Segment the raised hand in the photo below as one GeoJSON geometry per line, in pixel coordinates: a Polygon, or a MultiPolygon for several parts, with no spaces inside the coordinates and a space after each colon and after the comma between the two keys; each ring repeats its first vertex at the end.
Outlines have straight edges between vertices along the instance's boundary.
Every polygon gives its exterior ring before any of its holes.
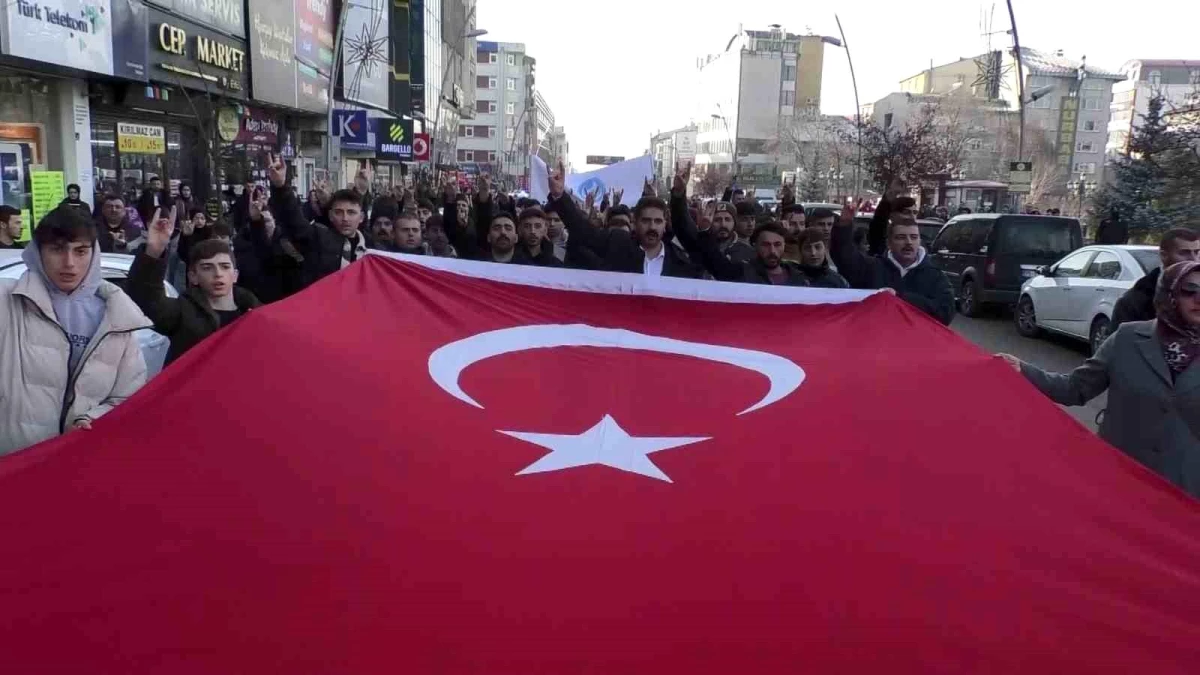
{"type": "Polygon", "coordinates": [[[485,174],[480,174],[477,180],[476,201],[480,203],[486,203],[490,201],[491,197],[491,180],[489,175],[485,174]]]}
{"type": "Polygon", "coordinates": [[[856,213],[855,209],[852,205],[848,204],[843,205],[839,221],[839,224],[843,225],[852,224],[856,213]]]}
{"type": "Polygon", "coordinates": [[[314,187],[318,200],[321,204],[323,209],[328,205],[332,194],[329,188],[329,183],[327,178],[322,178],[315,183],[314,187]]]}
{"type": "Polygon", "coordinates": [[[271,241],[276,229],[276,223],[273,215],[268,208],[267,210],[262,210],[262,216],[264,227],[264,231],[267,241],[271,241]]]}
{"type": "Polygon", "coordinates": [[[595,200],[598,188],[587,192],[585,198],[585,203],[586,209],[590,212],[594,209],[595,205],[595,200]]]}
{"type": "Polygon", "coordinates": [[[677,164],[671,188],[672,196],[681,197],[686,197],[687,184],[689,180],[692,167],[691,163],[684,165],[677,164]]]}
{"type": "Polygon", "coordinates": [[[556,199],[561,197],[565,192],[565,167],[561,159],[557,164],[556,169],[550,172],[548,182],[550,196],[556,199]]]}
{"type": "Polygon", "coordinates": [[[458,188],[457,181],[453,179],[448,179],[444,181],[443,188],[443,198],[446,203],[452,203],[456,201],[458,194],[458,188]]]}
{"type": "Polygon", "coordinates": [[[657,192],[652,178],[645,178],[643,187],[642,196],[645,197],[652,197],[656,196],[657,192]]]}
{"type": "Polygon", "coordinates": [[[151,222],[146,231],[146,244],[145,251],[150,257],[159,258],[167,248],[174,230],[176,208],[172,207],[168,214],[164,217],[161,209],[156,209],[151,222]]]}
{"type": "Polygon", "coordinates": [[[364,167],[358,171],[354,179],[354,188],[361,194],[366,194],[369,190],[371,182],[370,172],[368,168],[364,167]]]}
{"type": "Polygon", "coordinates": [[[195,229],[196,221],[191,219],[184,219],[180,224],[181,236],[191,236],[195,229]]]}
{"type": "Polygon", "coordinates": [[[272,153],[268,153],[268,173],[270,184],[276,188],[281,188],[285,186],[287,181],[287,167],[281,156],[272,153]]]}
{"type": "Polygon", "coordinates": [[[615,206],[622,203],[623,193],[623,189],[618,188],[614,188],[612,195],[611,205],[615,206]]]}

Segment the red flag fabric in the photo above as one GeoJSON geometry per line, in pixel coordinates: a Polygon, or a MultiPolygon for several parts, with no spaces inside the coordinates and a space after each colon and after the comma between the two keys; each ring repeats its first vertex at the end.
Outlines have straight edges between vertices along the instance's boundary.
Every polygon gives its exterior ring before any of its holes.
{"type": "Polygon", "coordinates": [[[1194,673],[1200,665],[1200,505],[1079,427],[1006,367],[894,297],[471,263],[372,256],[295,297],[253,312],[193,350],[88,431],[59,438],[0,460],[0,662],[5,672],[177,675],[247,673],[329,674],[736,673],[1194,673]]]}

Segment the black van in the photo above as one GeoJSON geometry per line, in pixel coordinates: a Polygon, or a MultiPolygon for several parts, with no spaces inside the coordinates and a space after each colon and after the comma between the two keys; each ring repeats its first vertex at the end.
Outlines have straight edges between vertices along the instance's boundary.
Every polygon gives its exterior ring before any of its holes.
{"type": "Polygon", "coordinates": [[[1016,304],[1023,281],[1036,275],[1038,268],[1051,264],[1083,245],[1082,229],[1077,218],[1008,214],[965,214],[951,219],[942,229],[928,250],[933,264],[947,275],[958,298],[960,311],[967,316],[977,316],[985,304],[1016,304]]]}

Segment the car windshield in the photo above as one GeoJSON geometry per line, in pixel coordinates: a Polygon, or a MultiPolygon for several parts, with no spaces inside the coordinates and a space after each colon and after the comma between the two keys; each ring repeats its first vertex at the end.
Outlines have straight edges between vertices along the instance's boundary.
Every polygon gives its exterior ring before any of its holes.
{"type": "Polygon", "coordinates": [[[1129,252],[1139,264],[1145,273],[1149,273],[1161,266],[1161,261],[1157,250],[1130,250],[1129,252]]]}
{"type": "Polygon", "coordinates": [[[1066,220],[1038,218],[1007,218],[1000,230],[1000,250],[1008,254],[1060,257],[1073,250],[1070,221],[1066,220]]]}

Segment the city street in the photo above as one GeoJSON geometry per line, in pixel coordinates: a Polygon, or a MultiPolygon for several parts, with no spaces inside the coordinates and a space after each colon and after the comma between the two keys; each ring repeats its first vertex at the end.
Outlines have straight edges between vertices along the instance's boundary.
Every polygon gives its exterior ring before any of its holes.
{"type": "MultiPolygon", "coordinates": [[[[950,326],[953,330],[989,353],[1006,352],[1052,372],[1068,372],[1083,362],[1087,356],[1087,347],[1082,341],[1078,342],[1056,336],[1047,335],[1036,339],[1024,338],[1017,333],[1011,313],[995,311],[981,318],[973,319],[957,314],[950,326]]],[[[1066,411],[1087,427],[1095,432],[1097,415],[1106,405],[1107,395],[1104,394],[1083,407],[1063,407],[1066,411]]]]}

